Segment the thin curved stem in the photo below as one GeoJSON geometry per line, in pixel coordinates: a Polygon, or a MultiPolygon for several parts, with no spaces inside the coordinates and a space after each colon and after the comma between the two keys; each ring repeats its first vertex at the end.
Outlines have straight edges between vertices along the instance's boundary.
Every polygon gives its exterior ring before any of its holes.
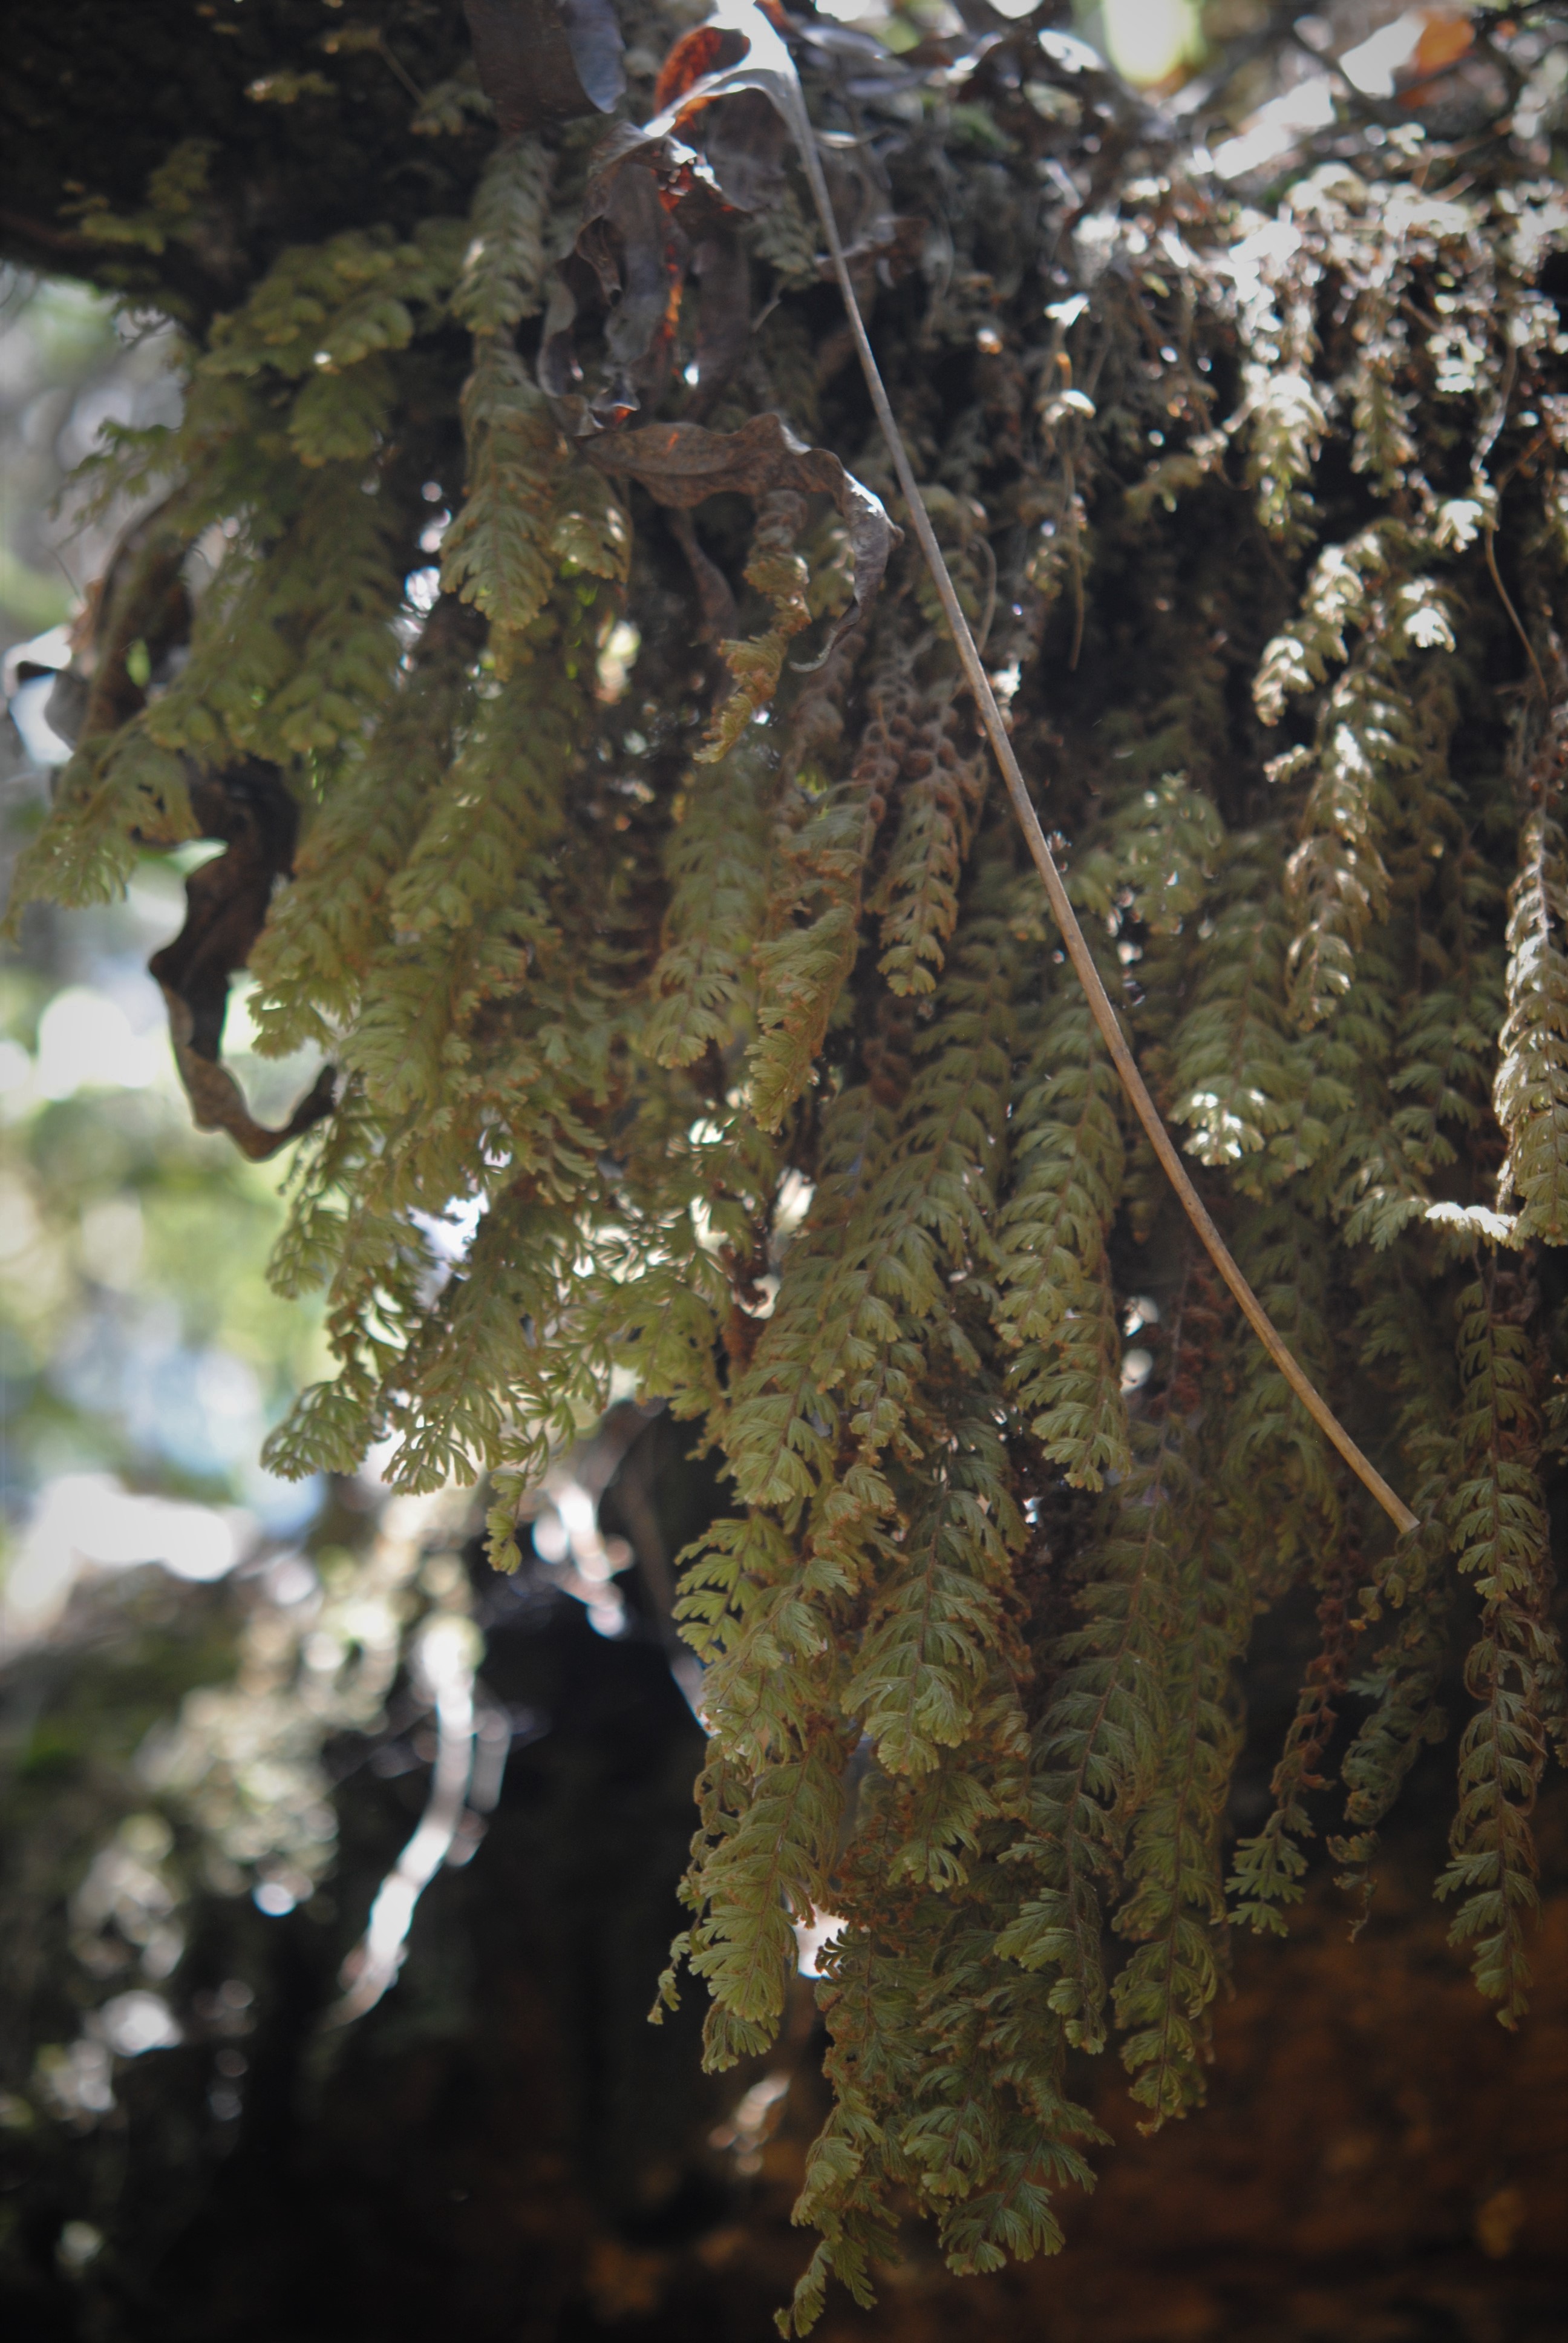
{"type": "Polygon", "coordinates": [[[872,351],[844,254],[818,150],[797,83],[797,138],[871,399],[898,477],[921,551],[942,604],[965,674],[1071,962],[1084,990],[1095,1021],[1145,1133],[1193,1226],[1258,1339],[1322,1431],[1402,1534],[1420,1526],[1414,1515],[1345,1430],[1286,1345],[1231,1253],[1198,1192],[1151,1095],[1095,963],[1034,809],[970,628],[960,607],[872,351]]]}

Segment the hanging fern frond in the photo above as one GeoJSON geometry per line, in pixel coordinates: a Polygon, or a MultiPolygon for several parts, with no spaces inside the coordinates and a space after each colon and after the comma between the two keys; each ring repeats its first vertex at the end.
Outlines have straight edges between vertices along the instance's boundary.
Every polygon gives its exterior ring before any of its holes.
{"type": "MultiPolygon", "coordinates": [[[[334,1112],[300,1141],[277,1285],[322,1292],[331,1364],[267,1443],[275,1470],[348,1473],[373,1443],[397,1486],[489,1475],[494,1557],[509,1564],[530,1485],[615,1396],[668,1403],[722,1484],[675,1589],[709,1733],[678,1957],[708,1994],[710,2064],[760,2056],[786,2019],[800,1928],[837,1916],[819,1985],[831,2101],[799,2211],[821,2232],[789,2318],[805,2333],[834,2277],[865,2302],[912,2206],[965,2272],[1059,2245],[1055,2192],[1086,2181],[1094,2127],[1069,2093],[1069,2060],[1121,2029],[1134,2097],[1154,2125],[1196,2106],[1222,1954],[1224,1848],[1251,1620],[1275,1606],[1304,1674],[1264,1816],[1228,1859],[1238,1918],[1278,1933],[1330,1858],[1364,1898],[1399,1789],[1468,1686],[1448,1891],[1484,1992],[1523,2013],[1534,1881],[1529,1815],[1563,1710],[1546,1525],[1563,1493],[1568,1363],[1556,1250],[1568,1241],[1568,698],[1559,639],[1568,545],[1561,198],[1533,145],[1502,118],[1473,142],[1344,117],[1257,176],[1212,177],[1175,116],[1131,147],[1111,76],[1059,68],[1022,22],[940,65],[923,47],[840,87],[832,44],[737,0],[695,31],[671,0],[624,0],[628,116],[606,132],[568,39],[485,96],[432,17],[430,95],[359,198],[335,177],[317,242],[251,187],[236,140],[170,144],[136,203],[81,198],[72,218],[100,276],[184,321],[184,414],[98,460],[101,493],[157,497],[77,631],[82,736],[20,868],[16,900],[97,901],[195,826],[215,777],[264,759],[298,840],[257,882],[252,1012],[265,1049],[325,1048],[340,1072],[334,1112]],[[858,295],[900,445],[869,432],[844,287],[858,295]],[[1393,1519],[1361,1505],[1320,1432],[1356,1429],[1341,1450],[1393,1519]]],[[[1541,14],[1485,39],[1560,45],[1541,14]]],[[[1546,91],[1529,140],[1562,140],[1546,91]]]]}

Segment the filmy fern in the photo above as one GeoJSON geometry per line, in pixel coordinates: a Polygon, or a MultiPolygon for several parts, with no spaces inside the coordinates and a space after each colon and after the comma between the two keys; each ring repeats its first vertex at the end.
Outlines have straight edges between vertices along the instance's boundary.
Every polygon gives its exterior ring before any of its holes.
{"type": "MultiPolygon", "coordinates": [[[[339,1070],[336,1111],[300,1142],[278,1283],[325,1287],[335,1369],[272,1438],[275,1468],[345,1470],[383,1437],[401,1486],[490,1474],[496,1552],[511,1559],[518,1494],[618,1384],[694,1421],[725,1482],[724,1509],[683,1559],[678,1606],[709,1735],[678,1955],[707,1988],[714,2065],[762,2053],[786,2009],[799,1926],[837,1916],[819,1984],[835,2105],[809,2160],[799,2215],[821,2232],[790,2317],[804,2333],[834,2275],[864,2301],[912,2203],[963,2271],[1058,2245],[1053,2191],[1086,2180],[1094,2127],[1068,2094],[1066,2059],[1121,2028],[1134,2093],[1156,2125],[1196,2104],[1226,1917],[1284,1927],[1322,1830],[1342,1878],[1370,1889],[1380,1824],[1455,1695],[1454,1622],[1476,1611],[1448,1892],[1483,1990],[1522,2016],[1535,1878],[1529,1816],[1562,1703],[1545,1509],[1561,1479],[1568,1158],[1564,336],[1542,286],[1565,239],[1560,203],[1525,147],[1358,137],[1252,203],[1147,135],[1134,174],[1092,92],[1055,113],[1025,96],[1058,70],[1022,23],[975,46],[960,113],[866,57],[849,106],[819,45],[797,43],[886,377],[957,584],[1131,1043],[1231,1245],[1292,1345],[1422,1516],[1403,1540],[1368,1513],[1195,1257],[1001,809],[932,588],[908,542],[813,666],[810,628],[847,605],[856,504],[795,483],[682,502],[659,464],[750,428],[893,497],[821,287],[806,181],[724,128],[751,100],[678,52],[663,96],[686,114],[653,141],[550,116],[492,138],[458,56],[413,123],[443,200],[253,251],[236,287],[201,313],[178,290],[221,156],[171,148],[139,208],[86,207],[103,275],[136,268],[187,325],[184,420],[123,448],[121,472],[164,500],[106,589],[83,669],[92,716],[18,890],[85,902],[121,884],[141,846],[190,835],[193,789],[261,759],[300,809],[299,844],[251,958],[264,1047],[320,1046],[339,1070]],[[1251,1620],[1305,1581],[1317,1634],[1262,1826],[1226,1850],[1251,1620]],[[592,404],[590,331],[562,389],[566,316],[603,317],[616,410],[592,404]]],[[[682,12],[633,0],[633,110],[682,12]]]]}

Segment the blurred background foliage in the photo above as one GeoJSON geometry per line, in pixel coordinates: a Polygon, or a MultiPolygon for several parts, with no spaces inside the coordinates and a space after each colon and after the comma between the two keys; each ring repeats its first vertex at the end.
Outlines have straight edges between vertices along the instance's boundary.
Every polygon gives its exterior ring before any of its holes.
{"type": "MultiPolygon", "coordinates": [[[[0,985],[0,1358],[6,1414],[4,1499],[12,1533],[38,1489],[65,1473],[108,1472],[210,1502],[246,1506],[267,1531],[295,1531],[320,1508],[320,1488],[295,1489],[259,1472],[259,1440],[316,1365],[317,1313],[271,1295],[264,1268],[279,1220],[277,1172],[246,1164],[223,1138],[195,1132],[167,1046],[166,1010],[146,961],[183,923],[183,872],[209,848],[146,858],[123,901],[78,914],[29,906],[20,951],[7,953],[0,985]]],[[[0,292],[0,462],[6,488],[0,548],[0,616],[15,715],[3,747],[8,856],[35,824],[45,800],[47,763],[61,753],[44,714],[52,668],[65,663],[70,623],[129,515],[117,508],[84,521],[67,485],[108,424],[143,427],[177,416],[179,393],[170,332],[78,286],[10,274],[0,292]]],[[[263,1110],[298,1073],[245,1055],[243,996],[231,1011],[229,1031],[263,1110]]]]}

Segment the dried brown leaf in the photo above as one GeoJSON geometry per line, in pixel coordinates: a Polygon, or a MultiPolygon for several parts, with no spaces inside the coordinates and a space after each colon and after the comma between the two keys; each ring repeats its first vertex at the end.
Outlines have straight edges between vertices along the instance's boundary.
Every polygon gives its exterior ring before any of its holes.
{"type": "Polygon", "coordinates": [[[297,820],[297,809],[275,767],[252,759],[220,775],[203,775],[190,782],[190,801],[203,835],[226,840],[226,852],[199,867],[186,880],[187,916],[179,936],[152,958],[148,967],[166,997],[176,1063],[198,1129],[226,1131],[249,1161],[265,1161],[334,1110],[334,1069],[327,1066],[283,1127],[270,1130],[252,1118],[237,1082],[222,1062],[221,1043],[231,976],[245,967],[265,921],[275,882],[291,870],[297,820]]]}
{"type": "Polygon", "coordinates": [[[823,658],[862,616],[879,588],[890,552],[901,538],[878,498],[853,477],[832,452],[803,443],[776,413],[755,416],[733,433],[720,434],[691,422],[672,422],[588,437],[578,442],[587,458],[607,472],[638,480],[658,502],[688,512],[715,493],[738,492],[755,501],[776,489],[828,494],[849,529],[853,559],[853,596],[823,651],[823,658]]]}
{"type": "Polygon", "coordinates": [[[621,38],[612,0],[463,0],[481,86],[491,103],[503,137],[588,113],[612,111],[625,89],[621,38]]]}

